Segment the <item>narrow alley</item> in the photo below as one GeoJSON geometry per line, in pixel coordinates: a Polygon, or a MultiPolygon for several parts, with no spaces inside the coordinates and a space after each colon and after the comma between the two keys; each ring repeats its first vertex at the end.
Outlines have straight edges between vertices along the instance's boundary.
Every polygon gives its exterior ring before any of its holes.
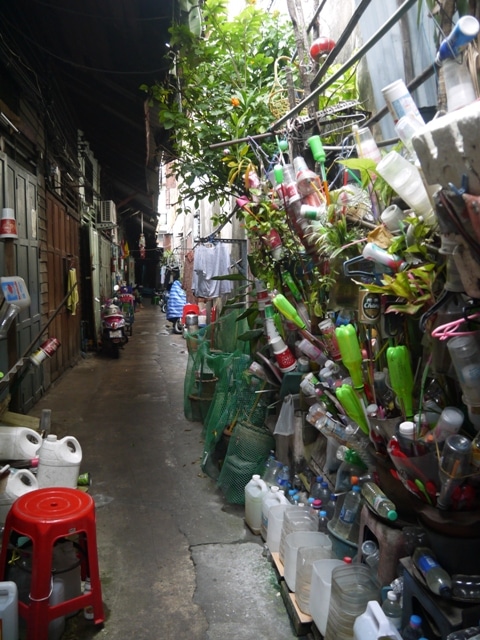
{"type": "Polygon", "coordinates": [[[106,619],[103,629],[98,630],[80,614],[68,620],[64,639],[105,638],[112,640],[226,640],[292,639],[295,635],[272,567],[263,554],[262,541],[244,526],[244,507],[228,505],[212,479],[205,475],[200,468],[202,449],[202,424],[185,420],[183,409],[183,385],[188,353],[183,336],[171,334],[161,309],[146,300],[145,307],[136,314],[132,337],[117,359],[90,353],[60,379],[34,408],[30,414],[39,417],[43,409],[52,409],[52,433],[75,436],[82,446],[83,458],[81,472],[90,472],[92,480],[90,491],[97,505],[97,529],[100,570],[106,619]]]}

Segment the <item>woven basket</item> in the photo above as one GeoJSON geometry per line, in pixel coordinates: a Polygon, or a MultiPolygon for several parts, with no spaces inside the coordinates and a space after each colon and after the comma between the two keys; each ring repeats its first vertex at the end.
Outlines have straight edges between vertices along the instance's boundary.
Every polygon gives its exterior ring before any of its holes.
{"type": "MultiPolygon", "coordinates": [[[[268,99],[268,106],[275,119],[279,119],[288,113],[292,108],[289,101],[288,94],[287,81],[281,82],[279,76],[279,70],[278,66],[280,61],[284,60],[290,62],[292,60],[287,56],[281,56],[275,60],[274,67],[274,81],[268,99]]],[[[304,93],[303,90],[295,90],[296,95],[301,97],[304,93]]],[[[299,115],[306,115],[307,112],[305,108],[299,115]]]]}

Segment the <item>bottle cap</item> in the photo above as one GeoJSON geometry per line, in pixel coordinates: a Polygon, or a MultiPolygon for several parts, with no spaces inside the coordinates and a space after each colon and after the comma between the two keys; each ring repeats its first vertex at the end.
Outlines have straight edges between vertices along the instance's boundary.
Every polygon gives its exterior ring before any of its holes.
{"type": "Polygon", "coordinates": [[[410,618],[410,622],[412,626],[420,627],[422,623],[422,619],[420,616],[413,614],[410,618]]]}
{"type": "Polygon", "coordinates": [[[397,601],[397,595],[393,592],[395,591],[391,590],[387,592],[387,599],[391,601],[397,601]]]}
{"type": "Polygon", "coordinates": [[[391,521],[395,521],[398,517],[398,515],[396,511],[394,510],[390,510],[387,514],[387,519],[391,521]]]}

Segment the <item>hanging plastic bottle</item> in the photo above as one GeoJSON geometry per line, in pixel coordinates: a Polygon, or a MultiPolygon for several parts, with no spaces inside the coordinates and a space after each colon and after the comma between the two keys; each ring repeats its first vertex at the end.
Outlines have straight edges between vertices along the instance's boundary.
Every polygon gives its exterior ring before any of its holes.
{"type": "Polygon", "coordinates": [[[277,293],[272,299],[272,301],[275,306],[286,319],[292,322],[301,329],[306,329],[306,324],[299,315],[297,311],[293,305],[289,302],[283,294],[277,293]]]}
{"type": "Polygon", "coordinates": [[[413,407],[413,375],[411,365],[409,352],[405,344],[387,348],[387,362],[391,386],[402,406],[403,412],[406,418],[411,420],[414,414],[413,407]]]}
{"type": "Polygon", "coordinates": [[[361,490],[359,486],[353,486],[351,490],[346,494],[338,520],[335,525],[335,532],[340,538],[348,539],[355,523],[362,503],[361,490]]]}
{"type": "Polygon", "coordinates": [[[446,599],[450,599],[452,595],[452,581],[450,576],[445,569],[440,566],[432,550],[426,547],[417,547],[414,551],[412,558],[415,566],[424,578],[428,587],[433,593],[446,599]]]}
{"type": "Polygon", "coordinates": [[[441,484],[441,489],[437,501],[437,507],[440,509],[448,509],[452,502],[452,495],[455,489],[463,483],[468,473],[471,459],[472,449],[472,442],[467,438],[459,434],[454,434],[447,437],[443,446],[442,452],[439,464],[439,473],[441,484]]]}
{"type": "Polygon", "coordinates": [[[362,364],[363,358],[361,352],[355,327],[351,324],[347,324],[336,328],[335,332],[340,350],[342,362],[348,370],[352,379],[355,389],[363,389],[364,385],[363,377],[362,364]]]}
{"type": "Polygon", "coordinates": [[[398,516],[395,505],[385,494],[377,484],[373,482],[366,482],[362,485],[361,490],[362,496],[379,516],[390,521],[395,521],[398,516]]]}

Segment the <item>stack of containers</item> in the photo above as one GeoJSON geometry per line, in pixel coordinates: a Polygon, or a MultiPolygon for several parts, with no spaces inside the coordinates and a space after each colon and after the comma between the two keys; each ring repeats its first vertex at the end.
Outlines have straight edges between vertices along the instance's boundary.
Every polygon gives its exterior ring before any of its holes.
{"type": "Polygon", "coordinates": [[[329,547],[325,546],[311,547],[302,547],[298,549],[296,570],[295,591],[296,602],[301,611],[307,615],[311,615],[310,606],[310,597],[314,562],[324,559],[331,559],[331,542],[329,547]]]}
{"type": "Polygon", "coordinates": [[[309,508],[300,506],[292,505],[285,510],[283,518],[282,530],[280,538],[279,551],[279,556],[280,562],[285,565],[286,543],[286,539],[288,535],[296,531],[305,531],[318,532],[318,518],[311,514],[309,508]]]}
{"type": "Polygon", "coordinates": [[[296,588],[297,561],[299,552],[301,548],[312,549],[322,547],[327,555],[331,554],[332,543],[326,534],[316,531],[294,531],[286,536],[285,545],[285,551],[284,574],[285,581],[290,591],[295,592],[296,588]]]}
{"type": "Polygon", "coordinates": [[[380,585],[375,579],[369,567],[361,564],[351,564],[334,568],[332,574],[332,582],[330,603],[325,636],[325,640],[352,640],[353,634],[353,629],[356,618],[365,612],[368,602],[373,600],[380,601],[380,585]]]}

